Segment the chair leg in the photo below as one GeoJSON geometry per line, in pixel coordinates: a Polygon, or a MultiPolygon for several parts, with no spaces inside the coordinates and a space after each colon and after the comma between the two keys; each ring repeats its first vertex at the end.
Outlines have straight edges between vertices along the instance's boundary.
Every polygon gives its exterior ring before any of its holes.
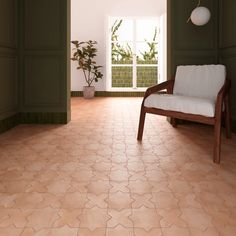
{"type": "Polygon", "coordinates": [[[175,128],[177,127],[177,119],[175,118],[171,118],[170,121],[171,125],[175,128]]]}
{"type": "Polygon", "coordinates": [[[231,116],[230,107],[229,94],[227,94],[225,98],[225,120],[226,132],[226,136],[227,138],[231,138],[231,116]]]}
{"type": "Polygon", "coordinates": [[[141,141],[142,139],[144,127],[146,112],[145,113],[144,108],[142,105],[141,109],[139,122],[138,135],[137,140],[141,141]]]}
{"type": "Polygon", "coordinates": [[[221,120],[219,119],[218,121],[217,119],[215,125],[214,130],[214,134],[215,132],[214,137],[215,135],[214,140],[215,138],[214,143],[214,152],[213,161],[218,164],[220,163],[220,159],[221,145],[221,120]]]}

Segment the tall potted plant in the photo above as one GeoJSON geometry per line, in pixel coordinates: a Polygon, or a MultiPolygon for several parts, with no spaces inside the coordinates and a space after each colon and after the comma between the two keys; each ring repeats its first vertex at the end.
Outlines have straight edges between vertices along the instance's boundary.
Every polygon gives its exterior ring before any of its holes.
{"type": "Polygon", "coordinates": [[[97,50],[96,46],[97,42],[96,41],[88,40],[90,41],[83,42],[75,41],[71,41],[74,46],[73,50],[75,51],[72,58],[70,60],[75,61],[79,64],[78,65],[77,69],[80,70],[80,68],[83,72],[84,78],[88,86],[84,86],[83,90],[83,94],[84,98],[94,98],[95,88],[96,87],[92,86],[93,82],[98,82],[99,79],[102,79],[103,75],[100,70],[102,66],[100,66],[96,65],[96,63],[95,59],[97,50]]]}

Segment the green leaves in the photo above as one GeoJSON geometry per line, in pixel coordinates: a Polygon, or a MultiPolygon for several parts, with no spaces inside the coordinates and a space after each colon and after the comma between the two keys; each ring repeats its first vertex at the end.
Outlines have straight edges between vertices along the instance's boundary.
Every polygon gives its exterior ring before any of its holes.
{"type": "MultiPolygon", "coordinates": [[[[115,64],[128,64],[132,63],[133,57],[132,49],[128,43],[125,43],[121,45],[118,41],[119,33],[119,29],[121,26],[123,21],[122,19],[120,20],[116,20],[113,25],[111,29],[111,38],[112,44],[111,42],[112,50],[112,63],[115,64]]],[[[150,41],[145,40],[146,45],[147,44],[148,48],[144,52],[140,52],[141,57],[137,55],[137,59],[138,63],[146,64],[151,63],[157,64],[157,53],[158,55],[157,48],[157,44],[156,40],[158,35],[157,32],[157,27],[155,27],[155,29],[152,41],[148,42],[150,41]]]]}
{"type": "Polygon", "coordinates": [[[133,60],[132,59],[133,55],[132,50],[129,44],[127,42],[126,45],[121,45],[117,42],[118,40],[118,31],[123,21],[122,19],[120,20],[116,20],[113,25],[111,29],[112,50],[112,60],[113,62],[117,62],[117,61],[125,63],[126,62],[128,63],[133,60]]]}
{"type": "Polygon", "coordinates": [[[89,87],[93,82],[93,81],[98,82],[98,79],[102,79],[103,75],[100,71],[101,67],[103,66],[98,66],[96,65],[96,61],[94,59],[97,55],[97,50],[96,46],[97,42],[95,41],[90,40],[86,42],[73,41],[71,42],[74,46],[73,50],[75,51],[72,58],[70,59],[73,61],[77,61],[78,65],[77,69],[82,69],[85,79],[85,80],[89,87]]]}

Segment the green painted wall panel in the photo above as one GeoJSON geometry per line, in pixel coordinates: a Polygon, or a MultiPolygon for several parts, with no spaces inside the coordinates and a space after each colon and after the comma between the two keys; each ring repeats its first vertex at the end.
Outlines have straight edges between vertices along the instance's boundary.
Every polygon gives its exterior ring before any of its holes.
{"type": "Polygon", "coordinates": [[[233,126],[235,129],[236,125],[236,28],[234,25],[236,21],[236,16],[235,12],[236,6],[236,1],[232,0],[220,0],[219,3],[220,15],[219,13],[220,18],[219,25],[219,34],[220,56],[220,62],[226,65],[227,71],[227,77],[232,80],[231,95],[231,103],[232,115],[234,126],[233,126]]]}
{"type": "Polygon", "coordinates": [[[223,48],[235,47],[236,45],[236,28],[234,24],[235,24],[236,16],[235,12],[236,8],[236,1],[234,0],[219,0],[220,18],[219,24],[220,26],[220,46],[221,50],[223,48]]]}
{"type": "Polygon", "coordinates": [[[0,80],[0,113],[7,114],[15,113],[17,110],[18,105],[17,101],[18,96],[17,77],[17,58],[13,56],[6,56],[0,55],[0,69],[1,73],[0,80]]]}
{"type": "Polygon", "coordinates": [[[63,0],[25,0],[24,9],[24,45],[26,49],[48,49],[50,50],[61,49],[64,47],[63,42],[64,35],[65,33],[65,29],[63,29],[63,20],[65,19],[66,9],[63,8],[63,0]]]}
{"type": "Polygon", "coordinates": [[[199,27],[192,24],[191,22],[187,23],[187,21],[192,11],[196,7],[197,1],[181,0],[168,0],[168,34],[169,40],[168,44],[169,48],[168,56],[169,56],[168,64],[169,75],[174,75],[176,70],[176,65],[187,64],[208,64],[217,63],[218,59],[218,22],[217,18],[218,14],[218,6],[217,1],[213,0],[207,0],[201,3],[205,6],[209,8],[212,13],[212,17],[208,24],[204,26],[199,27]]]}
{"type": "Polygon", "coordinates": [[[17,35],[17,26],[18,10],[18,6],[17,4],[18,0],[0,0],[0,47],[14,48],[15,49],[17,48],[17,44],[18,40],[17,35]]]}
{"type": "Polygon", "coordinates": [[[41,106],[51,106],[49,107],[61,106],[61,100],[63,99],[60,93],[62,89],[61,82],[63,80],[62,73],[63,65],[61,62],[61,58],[57,56],[48,56],[26,56],[24,62],[26,74],[25,72],[25,84],[24,105],[28,107],[41,106]]]}
{"type": "Polygon", "coordinates": [[[70,0],[0,0],[0,102],[0,132],[4,131],[21,122],[50,123],[67,123],[70,119],[70,60],[68,60],[70,53],[70,0]]]}
{"type": "Polygon", "coordinates": [[[223,57],[222,60],[223,64],[225,64],[227,68],[227,75],[229,79],[231,79],[232,82],[231,87],[231,103],[232,117],[236,122],[236,55],[233,57],[223,57]]]}
{"type": "Polygon", "coordinates": [[[4,126],[8,127],[12,127],[11,124],[14,126],[15,122],[10,122],[11,118],[18,112],[18,56],[17,46],[18,48],[17,39],[18,41],[17,32],[17,25],[18,9],[17,0],[0,0],[0,126],[1,126],[0,130],[4,130],[4,126]]]}
{"type": "Polygon", "coordinates": [[[215,0],[207,0],[201,3],[207,7],[211,10],[212,14],[210,21],[206,25],[202,26],[197,26],[193,25],[191,21],[187,23],[187,21],[192,11],[196,6],[196,1],[182,0],[172,1],[173,16],[172,17],[174,25],[173,30],[173,40],[174,48],[180,50],[207,50],[211,49],[214,50],[217,46],[215,38],[216,34],[217,16],[217,5],[215,0]]]}
{"type": "Polygon", "coordinates": [[[20,113],[35,113],[33,114],[51,113],[55,112],[55,116],[59,113],[63,114],[68,113],[70,104],[69,100],[70,98],[68,94],[70,92],[68,88],[69,85],[68,80],[70,80],[68,70],[70,67],[68,66],[69,60],[67,60],[68,56],[70,36],[67,26],[70,17],[69,0],[22,0],[20,8],[20,27],[21,31],[20,36],[20,65],[21,69],[20,84],[21,97],[20,108],[20,113]]]}

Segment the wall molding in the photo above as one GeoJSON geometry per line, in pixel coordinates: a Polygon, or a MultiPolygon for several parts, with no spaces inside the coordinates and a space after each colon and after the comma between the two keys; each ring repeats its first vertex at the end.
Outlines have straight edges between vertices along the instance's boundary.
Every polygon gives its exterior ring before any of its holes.
{"type": "Polygon", "coordinates": [[[232,58],[236,57],[236,45],[235,47],[221,48],[220,54],[221,56],[221,58],[232,58]]]}
{"type": "Polygon", "coordinates": [[[17,48],[4,47],[0,45],[0,56],[18,57],[16,56],[18,56],[17,48]]]}
{"type": "Polygon", "coordinates": [[[236,41],[234,44],[230,45],[221,46],[220,48],[221,50],[225,50],[229,49],[229,50],[236,47],[236,41]]]}
{"type": "Polygon", "coordinates": [[[17,50],[17,46],[15,45],[11,45],[10,43],[6,43],[0,42],[0,48],[6,49],[17,50]]]}

